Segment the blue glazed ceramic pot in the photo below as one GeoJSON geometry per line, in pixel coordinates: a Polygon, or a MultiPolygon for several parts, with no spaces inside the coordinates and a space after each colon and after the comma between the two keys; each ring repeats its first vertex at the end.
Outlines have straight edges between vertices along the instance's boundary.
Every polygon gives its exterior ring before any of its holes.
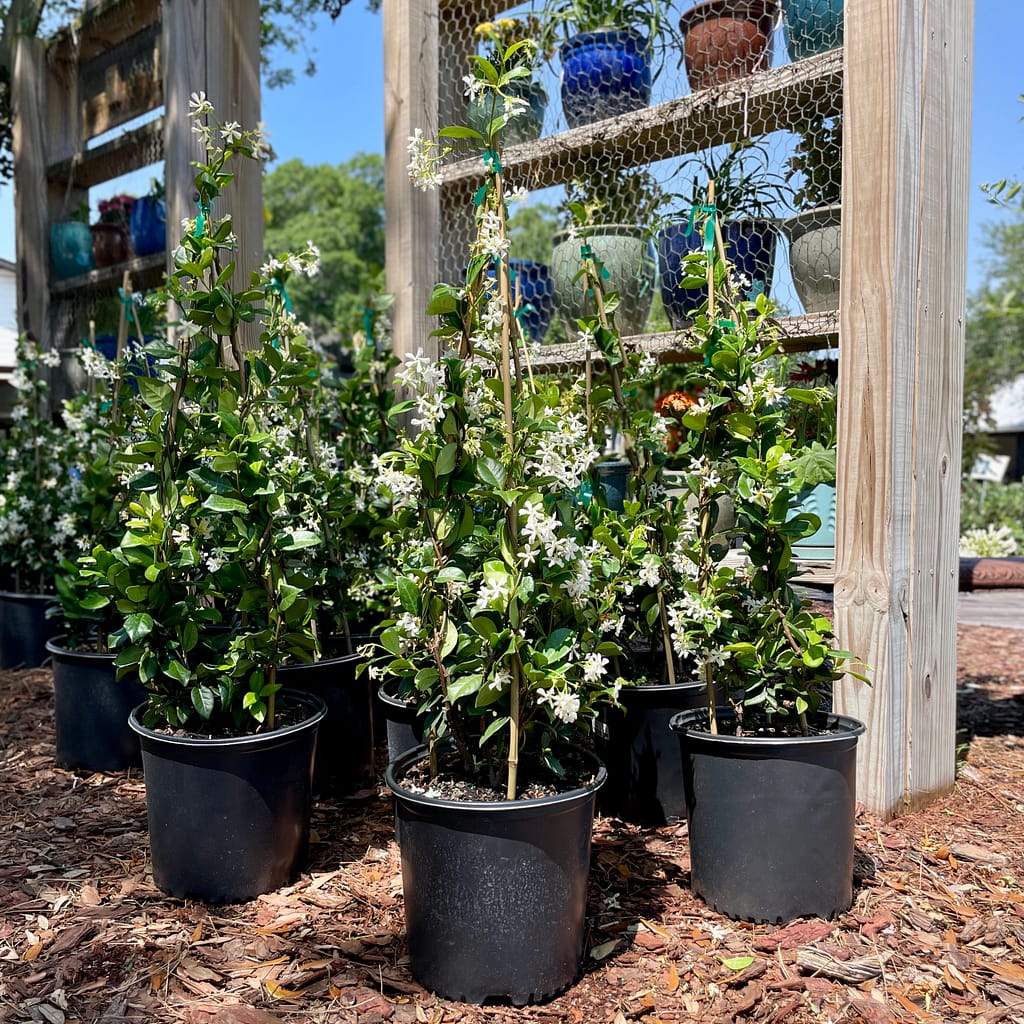
{"type": "Polygon", "coordinates": [[[647,55],[647,39],[637,31],[608,29],[579,34],[561,46],[562,72],[561,96],[564,115],[569,126],[576,127],[646,107],[651,100],[651,72],[647,55]]]}
{"type": "Polygon", "coordinates": [[[145,196],[136,200],[132,208],[129,226],[133,247],[137,256],[144,256],[163,251],[166,244],[166,206],[163,197],[145,196]]]}
{"type": "MultiPolygon", "coordinates": [[[[706,299],[706,290],[702,288],[683,288],[683,259],[687,254],[700,251],[704,245],[700,230],[687,231],[688,223],[681,220],[669,224],[658,233],[657,241],[661,294],[666,313],[673,328],[679,331],[692,320],[695,312],[706,299]]],[[[770,293],[778,231],[770,221],[739,219],[725,222],[722,230],[726,253],[734,273],[749,283],[744,287],[745,297],[753,299],[759,293],[770,293]]]]}

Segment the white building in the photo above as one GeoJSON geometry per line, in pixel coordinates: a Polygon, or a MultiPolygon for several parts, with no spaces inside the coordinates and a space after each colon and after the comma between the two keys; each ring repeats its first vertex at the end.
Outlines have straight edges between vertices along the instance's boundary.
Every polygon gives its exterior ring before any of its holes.
{"type": "Polygon", "coordinates": [[[13,392],[9,382],[11,372],[14,368],[17,336],[16,325],[16,264],[0,257],[0,425],[7,420],[13,396],[13,392]]]}

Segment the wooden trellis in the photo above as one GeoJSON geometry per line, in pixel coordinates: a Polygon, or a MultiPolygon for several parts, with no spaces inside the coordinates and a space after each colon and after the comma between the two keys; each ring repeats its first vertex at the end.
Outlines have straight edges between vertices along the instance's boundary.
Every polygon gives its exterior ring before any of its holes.
{"type": "MultiPolygon", "coordinates": [[[[259,43],[259,0],[88,0],[79,27],[61,32],[48,46],[37,38],[21,37],[15,42],[13,79],[16,237],[18,272],[18,327],[45,348],[68,349],[79,345],[93,299],[116,293],[127,270],[135,290],[158,285],[168,267],[177,227],[184,216],[195,216],[191,162],[203,155],[187,116],[191,93],[205,91],[220,118],[254,128],[260,118],[259,43]],[[89,195],[89,190],[130,172],[162,162],[164,166],[169,250],[58,281],[49,269],[50,226],[89,195]],[[96,146],[91,140],[163,107],[162,114],[96,146]]],[[[263,261],[262,177],[259,167],[240,173],[224,197],[223,212],[231,211],[239,246],[237,265],[243,276],[263,261]]]]}
{"type": "MultiPolygon", "coordinates": [[[[788,347],[809,349],[837,343],[840,363],[837,528],[834,572],[836,625],[840,643],[868,663],[874,687],[845,682],[837,694],[837,708],[867,721],[859,759],[858,795],[873,810],[888,817],[916,806],[953,786],[955,764],[955,663],[961,416],[973,18],[973,0],[845,0],[844,47],[751,77],[738,101],[696,93],[528,143],[504,154],[505,176],[536,188],[561,181],[553,153],[590,151],[626,153],[646,134],[673,132],[673,144],[685,150],[687,133],[699,125],[723,144],[760,119],[767,131],[794,122],[809,97],[834,97],[843,116],[842,269],[840,312],[787,320],[788,347]]],[[[442,267],[442,236],[478,174],[478,167],[457,163],[444,167],[440,192],[420,193],[407,180],[407,140],[418,128],[428,138],[452,118],[460,102],[460,82],[442,74],[442,55],[467,54],[474,45],[464,26],[498,15],[512,4],[458,0],[384,0],[388,290],[396,295],[393,319],[397,352],[431,350],[430,323],[423,312],[442,267]]],[[[679,339],[664,335],[639,339],[652,351],[672,351],[679,339]]],[[[562,365],[573,357],[564,353],[551,357],[562,365]]]]}

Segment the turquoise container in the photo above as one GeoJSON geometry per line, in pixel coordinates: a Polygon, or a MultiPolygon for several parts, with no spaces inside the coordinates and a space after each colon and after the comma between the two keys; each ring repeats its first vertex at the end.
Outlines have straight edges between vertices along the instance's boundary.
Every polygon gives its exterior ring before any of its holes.
{"type": "Polygon", "coordinates": [[[784,0],[784,30],[787,46],[791,59],[796,61],[837,48],[843,44],[843,0],[784,0]]]}
{"type": "Polygon", "coordinates": [[[88,224],[77,221],[62,221],[51,225],[50,240],[51,260],[54,272],[58,279],[74,277],[94,269],[92,234],[88,224]]]}

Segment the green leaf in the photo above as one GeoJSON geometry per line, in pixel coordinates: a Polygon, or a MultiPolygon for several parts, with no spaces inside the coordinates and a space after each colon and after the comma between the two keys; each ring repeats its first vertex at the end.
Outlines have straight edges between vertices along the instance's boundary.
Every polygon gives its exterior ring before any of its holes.
{"type": "Polygon", "coordinates": [[[754,957],[750,956],[739,956],[726,960],[722,960],[723,966],[732,971],[738,972],[743,970],[752,965],[754,961],[754,957]]]}
{"type": "Polygon", "coordinates": [[[395,580],[395,585],[403,610],[414,615],[420,614],[419,588],[416,581],[408,577],[398,576],[395,580]]]}
{"type": "Polygon", "coordinates": [[[497,733],[508,725],[510,720],[508,716],[503,716],[496,719],[488,726],[480,737],[479,744],[481,747],[485,745],[487,741],[497,733]]]}
{"type": "Polygon", "coordinates": [[[128,637],[133,643],[137,643],[151,632],[154,624],[151,616],[143,612],[129,614],[125,619],[124,630],[128,637]]]}
{"type": "Polygon", "coordinates": [[[504,484],[505,476],[504,468],[499,461],[490,457],[485,456],[477,459],[476,470],[478,479],[485,484],[492,487],[500,487],[504,484]]]}
{"type": "Polygon", "coordinates": [[[216,691],[211,688],[203,686],[194,686],[191,691],[191,698],[192,704],[198,714],[205,720],[209,718],[215,708],[216,700],[216,691]]]}
{"type": "Polygon", "coordinates": [[[214,512],[225,513],[248,513],[249,507],[245,502],[219,494],[212,494],[202,503],[202,507],[214,512]]]}
{"type": "Polygon", "coordinates": [[[457,463],[458,453],[458,445],[454,442],[448,442],[438,455],[435,466],[435,472],[437,477],[448,475],[455,469],[457,463]]]}
{"type": "Polygon", "coordinates": [[[138,385],[140,397],[146,406],[154,411],[165,412],[169,411],[173,400],[173,389],[171,384],[163,380],[149,377],[137,377],[136,381],[138,385]]]}

